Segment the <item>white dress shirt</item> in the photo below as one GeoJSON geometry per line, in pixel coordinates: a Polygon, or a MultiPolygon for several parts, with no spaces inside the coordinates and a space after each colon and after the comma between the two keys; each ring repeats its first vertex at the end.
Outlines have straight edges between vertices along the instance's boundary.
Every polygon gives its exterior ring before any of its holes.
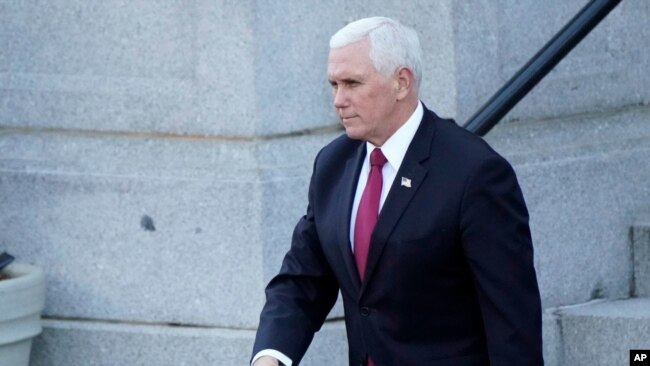
{"type": "MultiPolygon", "coordinates": [[[[379,208],[381,210],[409,146],[421,122],[423,115],[423,107],[421,102],[418,102],[416,109],[406,122],[380,147],[387,160],[382,169],[382,187],[379,208]]],[[[366,155],[360,173],[353,205],[350,226],[350,242],[354,251],[354,231],[358,206],[362,195],[366,185],[370,168],[369,155],[376,146],[366,141],[366,155]]],[[[287,366],[292,366],[292,360],[281,352],[271,349],[265,349],[258,352],[253,359],[252,363],[263,356],[272,356],[287,366]]]]}
{"type": "MultiPolygon", "coordinates": [[[[421,122],[423,115],[423,107],[420,101],[410,117],[380,148],[387,160],[382,169],[382,189],[380,199],[379,210],[381,210],[403,160],[407,150],[421,122]]],[[[358,208],[363,192],[365,188],[370,170],[370,154],[376,147],[371,142],[366,142],[366,155],[360,173],[353,205],[352,210],[350,226],[350,242],[354,251],[354,232],[356,219],[358,208]]]]}

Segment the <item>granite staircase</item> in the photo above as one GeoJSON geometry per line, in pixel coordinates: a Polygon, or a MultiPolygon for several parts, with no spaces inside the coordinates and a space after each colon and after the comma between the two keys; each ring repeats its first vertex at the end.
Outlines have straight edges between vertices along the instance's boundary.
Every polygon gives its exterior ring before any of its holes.
{"type": "Polygon", "coordinates": [[[545,356],[547,365],[596,366],[625,365],[634,364],[630,350],[650,350],[650,220],[647,216],[636,221],[630,231],[631,268],[630,297],[622,299],[597,299],[581,304],[547,309],[545,315],[545,356]]]}

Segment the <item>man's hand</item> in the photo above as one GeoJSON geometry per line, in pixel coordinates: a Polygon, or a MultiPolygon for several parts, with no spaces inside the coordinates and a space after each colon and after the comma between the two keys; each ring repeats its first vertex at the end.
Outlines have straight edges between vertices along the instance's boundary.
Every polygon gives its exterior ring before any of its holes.
{"type": "Polygon", "coordinates": [[[276,359],[270,356],[263,356],[256,360],[253,364],[253,366],[279,366],[279,361],[276,359]]]}

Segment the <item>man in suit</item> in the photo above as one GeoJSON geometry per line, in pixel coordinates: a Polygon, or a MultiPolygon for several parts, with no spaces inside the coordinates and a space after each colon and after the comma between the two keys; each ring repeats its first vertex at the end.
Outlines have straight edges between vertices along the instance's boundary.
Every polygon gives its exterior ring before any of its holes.
{"type": "Polygon", "coordinates": [[[478,137],[457,126],[453,121],[441,119],[423,105],[418,96],[421,73],[420,48],[417,33],[392,19],[377,17],[352,22],[331,37],[327,71],[335,106],[346,133],[323,148],[315,159],[309,190],[307,211],[295,227],[292,242],[278,275],[269,283],[253,351],[253,365],[297,365],[335,302],[339,289],[343,298],[350,365],[389,366],[416,366],[542,365],[541,336],[541,306],[535,271],[527,210],[514,172],[507,162],[478,137]]]}

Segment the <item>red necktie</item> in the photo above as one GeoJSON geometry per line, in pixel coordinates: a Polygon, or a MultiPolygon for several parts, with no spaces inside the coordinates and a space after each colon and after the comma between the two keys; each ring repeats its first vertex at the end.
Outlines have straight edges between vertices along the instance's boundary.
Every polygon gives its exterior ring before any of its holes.
{"type": "MultiPolygon", "coordinates": [[[[382,173],[382,169],[387,160],[379,148],[375,148],[370,155],[370,161],[371,167],[366,185],[360,201],[355,222],[354,239],[354,257],[361,280],[363,281],[369,249],[371,235],[378,218],[379,210],[379,206],[383,182],[382,173]]],[[[374,366],[374,362],[369,357],[368,362],[368,366],[374,366]]]]}
{"type": "Polygon", "coordinates": [[[379,148],[375,148],[370,155],[370,161],[371,167],[366,185],[359,204],[355,223],[354,238],[354,257],[361,280],[363,280],[365,271],[370,242],[370,238],[378,217],[380,200],[382,188],[382,168],[387,160],[379,148]]]}

